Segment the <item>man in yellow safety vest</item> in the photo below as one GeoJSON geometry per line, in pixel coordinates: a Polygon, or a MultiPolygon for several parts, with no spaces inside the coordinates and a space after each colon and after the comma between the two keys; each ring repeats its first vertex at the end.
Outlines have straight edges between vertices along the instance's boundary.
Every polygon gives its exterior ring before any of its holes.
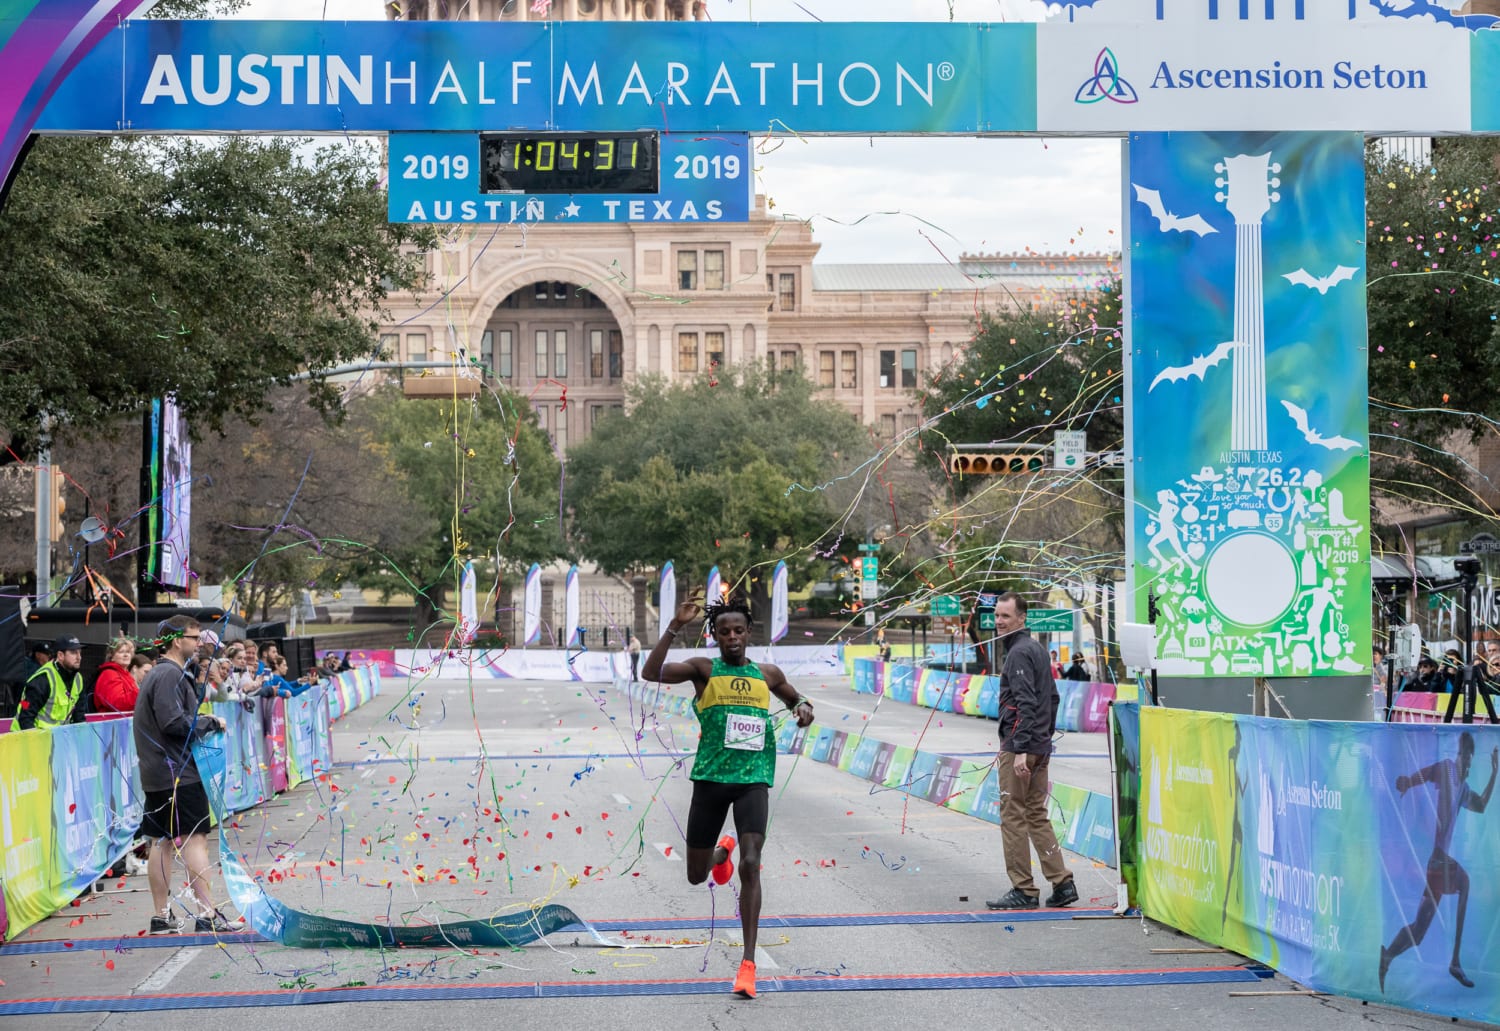
{"type": "Polygon", "coordinates": [[[27,680],[15,720],[17,729],[49,729],[68,723],[83,722],[88,707],[83,688],[83,680],[80,670],[82,659],[81,643],[76,637],[63,636],[54,643],[54,659],[42,666],[27,680]]]}

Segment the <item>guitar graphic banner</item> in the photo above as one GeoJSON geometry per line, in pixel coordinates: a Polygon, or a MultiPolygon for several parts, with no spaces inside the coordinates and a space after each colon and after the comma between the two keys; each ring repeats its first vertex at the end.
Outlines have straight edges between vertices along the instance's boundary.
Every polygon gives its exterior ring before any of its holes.
{"type": "Polygon", "coordinates": [[[1132,462],[1127,508],[1128,568],[1135,616],[1143,619],[1155,595],[1159,672],[1175,676],[1333,676],[1366,673],[1371,652],[1369,553],[1370,539],[1363,138],[1357,133],[1174,133],[1131,136],[1124,187],[1129,211],[1127,446],[1132,462]]]}

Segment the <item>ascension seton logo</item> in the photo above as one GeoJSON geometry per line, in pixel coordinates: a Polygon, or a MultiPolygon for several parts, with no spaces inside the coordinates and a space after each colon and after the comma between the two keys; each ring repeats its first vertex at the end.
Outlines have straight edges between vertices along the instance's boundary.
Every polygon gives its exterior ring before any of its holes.
{"type": "Polygon", "coordinates": [[[1106,47],[1100,50],[1094,61],[1093,74],[1079,86],[1074,99],[1077,104],[1093,104],[1106,100],[1121,104],[1135,104],[1140,100],[1134,88],[1120,73],[1117,59],[1110,48],[1106,47]]]}

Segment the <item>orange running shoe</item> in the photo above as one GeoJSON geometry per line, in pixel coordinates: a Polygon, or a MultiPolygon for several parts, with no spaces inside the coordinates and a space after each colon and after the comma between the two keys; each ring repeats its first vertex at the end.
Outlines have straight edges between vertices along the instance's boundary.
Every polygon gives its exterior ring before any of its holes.
{"type": "Polygon", "coordinates": [[[754,999],[756,994],[755,979],[755,964],[749,960],[743,960],[740,966],[734,982],[733,993],[742,998],[749,999],[754,999]]]}
{"type": "Polygon", "coordinates": [[[720,885],[727,884],[732,878],[734,871],[734,864],[731,857],[737,844],[736,838],[727,834],[720,838],[718,846],[726,851],[725,859],[713,867],[711,872],[714,883],[720,885]]]}

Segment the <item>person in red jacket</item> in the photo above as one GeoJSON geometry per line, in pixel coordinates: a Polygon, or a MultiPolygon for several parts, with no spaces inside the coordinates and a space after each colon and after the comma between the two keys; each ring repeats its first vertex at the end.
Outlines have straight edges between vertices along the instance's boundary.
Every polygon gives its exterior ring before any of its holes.
{"type": "Polygon", "coordinates": [[[94,687],[94,712],[133,714],[139,689],[136,678],[132,675],[130,667],[135,654],[135,643],[128,638],[122,637],[111,643],[106,655],[106,660],[101,666],[94,687]]]}

